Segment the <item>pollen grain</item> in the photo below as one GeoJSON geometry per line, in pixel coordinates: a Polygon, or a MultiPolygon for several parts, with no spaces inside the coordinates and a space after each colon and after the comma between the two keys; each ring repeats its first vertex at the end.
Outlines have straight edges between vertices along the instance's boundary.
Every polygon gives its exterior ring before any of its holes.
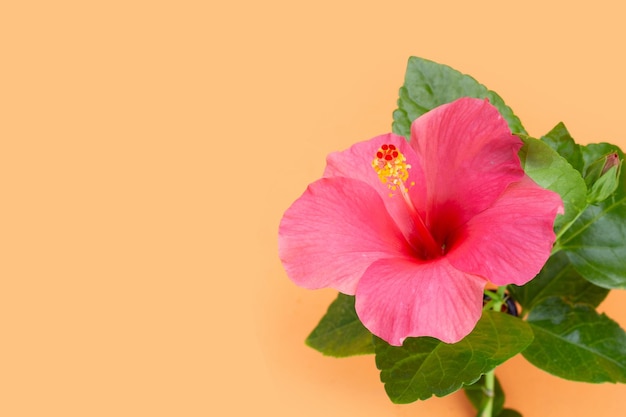
{"type": "Polygon", "coordinates": [[[383,144],[377,151],[372,162],[372,166],[376,172],[381,182],[386,185],[391,191],[395,191],[399,188],[404,188],[404,184],[407,180],[409,176],[408,170],[412,167],[407,163],[404,155],[392,144],[383,144]]]}

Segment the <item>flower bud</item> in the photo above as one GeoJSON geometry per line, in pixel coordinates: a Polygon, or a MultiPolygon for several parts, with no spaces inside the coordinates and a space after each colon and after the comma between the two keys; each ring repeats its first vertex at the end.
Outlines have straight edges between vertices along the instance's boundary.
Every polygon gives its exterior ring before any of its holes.
{"type": "Polygon", "coordinates": [[[611,152],[592,163],[586,170],[584,178],[588,188],[587,201],[592,204],[598,203],[604,200],[614,193],[618,186],[621,166],[621,161],[617,152],[611,152]]]}

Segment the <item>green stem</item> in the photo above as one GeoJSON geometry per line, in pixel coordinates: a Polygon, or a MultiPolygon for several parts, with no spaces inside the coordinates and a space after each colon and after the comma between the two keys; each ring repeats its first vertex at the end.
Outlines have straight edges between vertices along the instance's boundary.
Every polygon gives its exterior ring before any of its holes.
{"type": "Polygon", "coordinates": [[[492,417],[493,411],[493,406],[495,394],[495,369],[485,374],[485,378],[484,395],[488,398],[484,406],[481,411],[480,417],[492,417]]]}
{"type": "MultiPolygon", "coordinates": [[[[495,368],[485,374],[485,378],[483,394],[486,398],[486,399],[478,417],[493,417],[493,410],[495,394],[495,368]]],[[[492,298],[488,304],[490,309],[494,311],[500,312],[504,301],[506,286],[500,286],[495,293],[490,291],[488,295],[492,298]]]]}

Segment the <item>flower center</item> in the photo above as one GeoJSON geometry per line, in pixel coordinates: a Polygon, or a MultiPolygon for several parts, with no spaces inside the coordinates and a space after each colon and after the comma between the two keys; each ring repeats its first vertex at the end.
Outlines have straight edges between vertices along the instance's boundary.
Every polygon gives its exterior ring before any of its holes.
{"type": "MultiPolygon", "coordinates": [[[[420,243],[419,248],[416,248],[421,257],[425,259],[433,259],[441,256],[444,252],[444,246],[437,243],[423,221],[418,211],[415,207],[409,195],[408,189],[405,184],[409,177],[408,171],[412,166],[406,162],[406,157],[392,144],[383,144],[377,151],[374,159],[372,165],[382,183],[386,185],[392,192],[388,195],[393,198],[394,192],[399,191],[405,202],[416,229],[418,239],[420,243]]],[[[411,182],[409,188],[416,183],[411,182]]]]}

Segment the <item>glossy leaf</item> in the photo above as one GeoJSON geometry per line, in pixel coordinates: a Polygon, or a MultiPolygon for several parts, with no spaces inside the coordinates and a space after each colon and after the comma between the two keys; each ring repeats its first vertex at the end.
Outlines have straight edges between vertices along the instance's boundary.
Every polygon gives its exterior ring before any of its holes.
{"type": "Polygon", "coordinates": [[[608,294],[609,290],[597,286],[582,277],[571,264],[567,255],[561,252],[552,256],[536,277],[523,286],[510,285],[509,289],[513,298],[522,305],[524,315],[533,308],[533,306],[545,299],[554,296],[559,296],[572,303],[584,303],[596,307],[601,303],[608,294]]]}
{"type": "Polygon", "coordinates": [[[489,311],[485,311],[475,328],[471,333],[459,342],[454,344],[447,344],[431,337],[408,338],[401,347],[394,347],[375,337],[376,361],[377,366],[381,371],[381,379],[385,384],[385,390],[393,403],[408,403],[418,400],[425,400],[433,395],[444,396],[456,391],[464,385],[473,384],[484,374],[523,350],[529,345],[533,337],[531,329],[527,323],[515,317],[506,314],[489,311]]]}
{"type": "Polygon", "coordinates": [[[584,165],[581,148],[574,140],[563,123],[559,123],[547,134],[539,139],[555,150],[560,155],[567,160],[570,165],[582,174],[584,165]]]}
{"type": "Polygon", "coordinates": [[[345,295],[340,293],[337,298],[329,307],[327,312],[315,329],[311,333],[306,340],[306,344],[319,351],[325,355],[337,357],[344,357],[374,353],[373,336],[363,325],[356,314],[354,305],[355,301],[354,296],[345,295]]]}
{"type": "MultiPolygon", "coordinates": [[[[621,170],[620,183],[614,194],[605,200],[595,205],[590,205],[563,235],[558,242],[559,248],[567,254],[571,262],[578,272],[586,279],[601,287],[612,289],[617,288],[626,289],[626,170],[621,170]]],[[[589,166],[600,157],[612,151],[617,151],[623,160],[623,153],[616,146],[607,144],[593,144],[582,148],[585,166],[589,166]]]]}
{"type": "Polygon", "coordinates": [[[591,306],[584,304],[570,304],[557,297],[552,297],[544,300],[533,308],[528,317],[528,322],[532,328],[535,338],[531,345],[523,352],[523,356],[534,365],[554,375],[570,380],[597,383],[604,382],[626,382],[626,333],[612,320],[603,314],[598,314],[591,306]]]}
{"type": "Polygon", "coordinates": [[[561,196],[564,204],[565,214],[557,217],[555,221],[555,230],[559,230],[561,226],[573,220],[586,206],[587,189],[581,174],[575,169],[559,154],[540,140],[525,136],[521,138],[525,144],[519,153],[522,166],[528,176],[541,186],[556,192],[561,196]]]}
{"type": "Polygon", "coordinates": [[[560,246],[567,254],[577,271],[586,279],[597,285],[610,289],[626,289],[626,197],[611,198],[595,206],[590,206],[561,239],[560,246]]]}
{"type": "Polygon", "coordinates": [[[522,417],[522,414],[517,411],[513,409],[503,409],[501,413],[496,416],[497,417],[522,417]]]}
{"type": "Polygon", "coordinates": [[[451,102],[462,97],[487,98],[499,111],[508,124],[512,132],[516,134],[522,134],[526,133],[518,117],[513,112],[495,92],[489,90],[470,76],[462,73],[446,65],[439,64],[428,60],[416,57],[410,57],[407,67],[404,84],[399,90],[398,109],[393,112],[393,132],[408,138],[410,134],[410,127],[413,120],[435,107],[451,102]]]}

